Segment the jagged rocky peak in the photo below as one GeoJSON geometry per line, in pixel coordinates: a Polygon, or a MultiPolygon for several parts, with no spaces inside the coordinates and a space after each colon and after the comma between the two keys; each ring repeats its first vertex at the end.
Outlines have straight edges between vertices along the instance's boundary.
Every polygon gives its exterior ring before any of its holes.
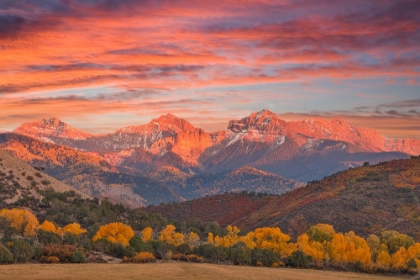
{"type": "Polygon", "coordinates": [[[178,132],[181,131],[191,130],[195,129],[195,127],[187,121],[172,114],[168,113],[168,114],[163,115],[156,119],[152,119],[151,123],[157,123],[161,126],[162,130],[173,130],[178,132]]]}
{"type": "Polygon", "coordinates": [[[36,137],[56,137],[65,138],[80,139],[84,139],[91,136],[91,135],[78,130],[72,127],[66,123],[55,117],[52,118],[23,124],[14,130],[15,133],[36,137]]]}
{"type": "Polygon", "coordinates": [[[277,133],[283,130],[287,123],[279,118],[272,112],[268,110],[263,110],[261,111],[250,114],[251,115],[240,120],[233,120],[229,121],[228,129],[236,133],[245,133],[251,130],[256,130],[262,132],[266,132],[271,133],[275,132],[277,133]]]}
{"type": "Polygon", "coordinates": [[[63,122],[59,119],[55,117],[48,119],[44,119],[41,121],[40,122],[40,127],[45,129],[49,129],[59,131],[65,130],[63,129],[67,128],[71,128],[70,125],[67,124],[63,122]]]}

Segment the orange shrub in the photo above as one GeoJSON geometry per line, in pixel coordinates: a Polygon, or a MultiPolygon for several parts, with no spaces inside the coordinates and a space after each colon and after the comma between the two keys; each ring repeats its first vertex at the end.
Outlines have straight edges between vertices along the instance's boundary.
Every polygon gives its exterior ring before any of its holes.
{"type": "Polygon", "coordinates": [[[41,261],[44,257],[44,259],[48,257],[56,257],[62,262],[70,262],[71,259],[73,255],[77,249],[75,246],[69,245],[49,244],[41,248],[41,261]]]}
{"type": "Polygon", "coordinates": [[[131,262],[138,263],[142,263],[155,262],[156,260],[155,256],[152,253],[148,252],[138,252],[132,259],[131,257],[131,262]]]}
{"type": "Polygon", "coordinates": [[[41,256],[40,261],[43,263],[59,263],[60,261],[60,259],[58,257],[54,256],[41,256]]]}

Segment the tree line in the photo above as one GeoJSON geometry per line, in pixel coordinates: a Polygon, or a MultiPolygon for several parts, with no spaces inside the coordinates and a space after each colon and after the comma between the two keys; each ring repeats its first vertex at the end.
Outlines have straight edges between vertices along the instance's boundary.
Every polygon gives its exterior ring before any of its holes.
{"type": "Polygon", "coordinates": [[[132,226],[121,221],[105,223],[93,231],[89,231],[76,222],[60,225],[46,219],[41,223],[33,213],[25,209],[14,208],[0,210],[0,230],[2,234],[0,248],[0,263],[10,263],[39,262],[44,263],[102,261],[92,256],[91,252],[99,252],[123,259],[124,262],[152,262],[158,259],[194,262],[206,262],[274,267],[285,266],[347,269],[356,271],[377,272],[414,272],[420,269],[420,243],[416,243],[411,237],[392,230],[387,230],[378,235],[370,235],[365,239],[351,231],[346,233],[335,232],[333,226],[326,224],[319,224],[311,226],[308,231],[293,240],[278,227],[266,227],[243,233],[236,226],[229,226],[222,230],[213,224],[215,231],[204,232],[192,226],[176,228],[175,223],[162,224],[159,229],[148,226],[141,229],[134,230],[132,226]]]}

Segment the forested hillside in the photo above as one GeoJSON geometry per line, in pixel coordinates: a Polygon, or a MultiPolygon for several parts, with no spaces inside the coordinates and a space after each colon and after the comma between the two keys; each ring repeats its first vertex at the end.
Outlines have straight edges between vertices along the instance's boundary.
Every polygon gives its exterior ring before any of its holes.
{"type": "Polygon", "coordinates": [[[281,196],[260,197],[252,193],[248,194],[249,198],[244,199],[243,195],[228,194],[215,197],[204,198],[188,202],[177,203],[150,208],[154,212],[160,213],[169,217],[207,218],[212,217],[207,213],[218,212],[213,218],[222,223],[227,221],[245,229],[252,229],[265,226],[278,226],[282,228],[287,228],[289,234],[296,236],[307,230],[311,224],[326,223],[333,225],[337,230],[345,232],[352,230],[363,236],[387,229],[394,229],[413,236],[416,240],[420,240],[420,229],[419,224],[420,210],[419,206],[420,188],[420,157],[414,157],[406,160],[395,160],[371,166],[367,163],[362,167],[347,170],[333,175],[319,181],[312,181],[308,186],[300,188],[281,196]],[[234,206],[230,207],[223,206],[225,211],[215,208],[215,201],[225,201],[234,206]],[[240,205],[238,209],[247,208],[247,211],[237,211],[236,205],[240,205]]]}

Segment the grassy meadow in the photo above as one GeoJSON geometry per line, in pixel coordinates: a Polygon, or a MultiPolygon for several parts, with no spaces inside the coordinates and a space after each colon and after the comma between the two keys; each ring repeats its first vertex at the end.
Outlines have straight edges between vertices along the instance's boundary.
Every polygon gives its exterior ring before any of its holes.
{"type": "MultiPolygon", "coordinates": [[[[305,269],[271,268],[263,268],[244,266],[232,266],[208,264],[174,263],[136,264],[40,264],[6,265],[0,266],[0,279],[5,280],[17,280],[21,279],[40,280],[68,280],[72,279],[83,280],[90,280],[94,279],[107,280],[123,279],[127,280],[134,279],[180,279],[184,280],[193,279],[207,280],[220,279],[252,279],[256,280],[277,279],[292,280],[309,279],[314,280],[318,279],[329,280],[333,280],[338,279],[343,280],[352,279],[356,280],[371,279],[402,279],[404,278],[356,273],[322,271],[305,269]]],[[[405,279],[410,278],[405,275],[405,279]]]]}

